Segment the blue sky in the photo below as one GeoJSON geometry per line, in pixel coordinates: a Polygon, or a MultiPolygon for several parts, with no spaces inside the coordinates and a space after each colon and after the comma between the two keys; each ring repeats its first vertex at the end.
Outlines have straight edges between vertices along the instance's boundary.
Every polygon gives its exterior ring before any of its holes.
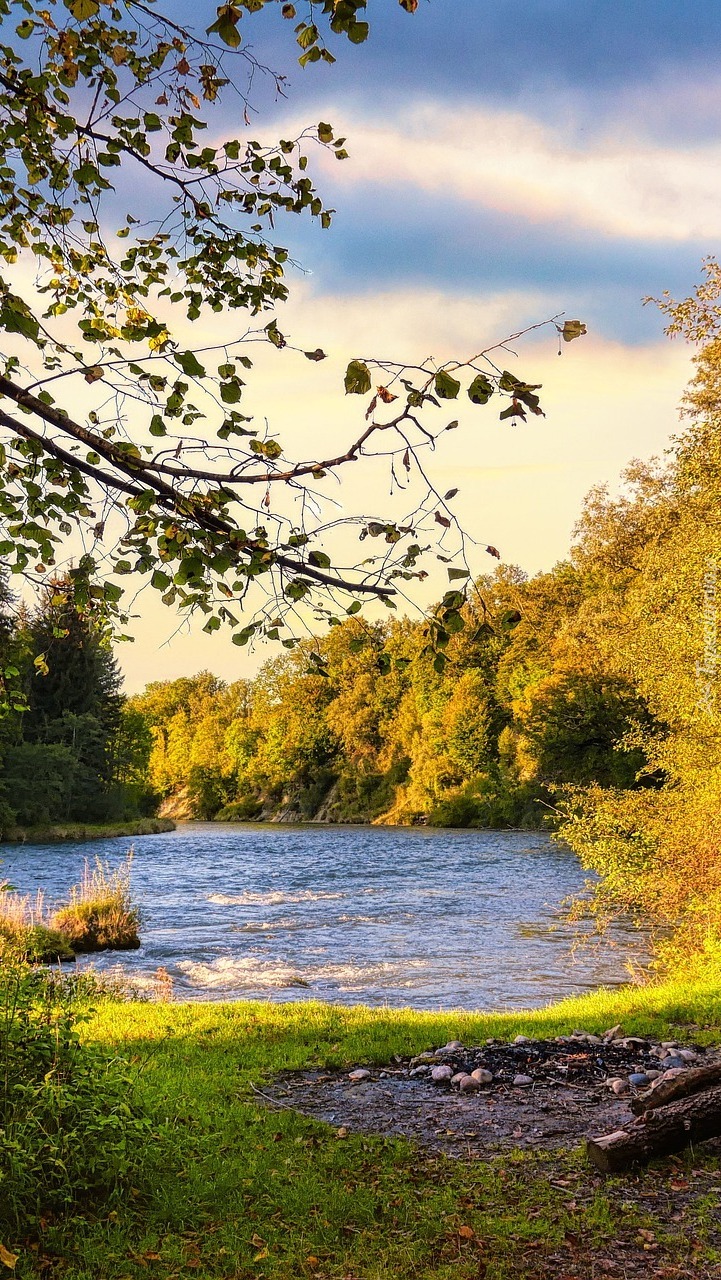
{"type": "MultiPolygon", "coordinates": [[[[275,237],[304,265],[281,325],[305,346],[325,345],[338,362],[382,345],[384,355],[457,357],[522,326],[560,311],[587,321],[590,336],[557,359],[553,339],[530,344],[521,372],[542,383],[547,417],[522,428],[500,428],[495,414],[450,442],[437,474],[453,484],[460,468],[466,482],[463,515],[472,532],[500,547],[504,558],[535,572],[565,555],[584,494],[596,481],[614,484],[627,461],[663,451],[677,424],[677,405],[689,372],[689,353],[663,336],[663,317],[642,302],[646,294],[685,296],[699,279],[702,258],[718,251],[721,237],[721,5],[706,3],[689,9],[665,0],[492,0],[422,0],[412,17],[394,0],[368,0],[371,40],[359,47],[334,39],[335,66],[297,67],[293,23],[281,20],[278,5],[241,21],[245,44],[288,80],[286,97],[276,102],[267,82],[256,80],[253,95],[257,110],[247,131],[240,110],[228,104],[212,131],[271,139],[323,119],[347,135],[350,159],[340,164],[320,153],[312,157],[314,176],[337,217],[328,233],[294,218],[279,222],[275,237]]],[[[257,402],[283,434],[289,421],[321,439],[354,434],[348,410],[323,364],[309,371],[315,380],[299,407],[295,377],[278,376],[272,358],[267,370],[273,389],[257,402]]],[[[223,641],[186,633],[161,652],[156,637],[175,628],[153,615],[142,621],[143,651],[121,655],[132,685],[209,665],[225,674],[238,674],[238,653],[223,641]]],[[[175,0],[173,15],[192,23],[216,6],[175,0]]]]}

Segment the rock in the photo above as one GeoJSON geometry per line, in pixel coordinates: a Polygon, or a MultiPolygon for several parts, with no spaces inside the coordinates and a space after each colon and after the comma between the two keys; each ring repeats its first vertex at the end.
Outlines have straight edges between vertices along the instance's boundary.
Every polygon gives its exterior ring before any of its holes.
{"type": "Polygon", "coordinates": [[[622,1039],[619,1043],[625,1048],[633,1049],[638,1047],[641,1048],[648,1048],[648,1042],[641,1037],[629,1036],[622,1039]]]}
{"type": "Polygon", "coordinates": [[[360,1068],[349,1073],[348,1079],[353,1082],[360,1082],[371,1078],[371,1070],[360,1068]]]}
{"type": "Polygon", "coordinates": [[[666,1049],[673,1049],[678,1047],[678,1041],[674,1040],[674,1041],[661,1042],[660,1047],[666,1049]]]}
{"type": "Polygon", "coordinates": [[[621,1077],[606,1079],[605,1084],[615,1095],[620,1095],[627,1092],[629,1088],[628,1081],[621,1077]]]}
{"type": "Polygon", "coordinates": [[[431,1064],[436,1061],[435,1054],[432,1050],[427,1052],[424,1052],[412,1058],[409,1064],[410,1068],[426,1064],[431,1064]]]}
{"type": "Polygon", "coordinates": [[[431,1073],[431,1079],[437,1083],[442,1083],[449,1082],[453,1077],[455,1073],[451,1067],[446,1065],[434,1067],[431,1073]]]}
{"type": "Polygon", "coordinates": [[[516,1045],[520,1045],[530,1043],[529,1037],[520,1034],[515,1037],[513,1043],[516,1045]]]}
{"type": "Polygon", "coordinates": [[[635,1087],[644,1088],[649,1082],[649,1076],[644,1072],[635,1072],[630,1074],[628,1078],[629,1084],[635,1087]]]}
{"type": "Polygon", "coordinates": [[[481,1088],[481,1083],[471,1075],[465,1074],[459,1083],[459,1091],[462,1093],[475,1092],[481,1088]]]}
{"type": "Polygon", "coordinates": [[[663,1065],[666,1070],[673,1069],[682,1069],[688,1065],[680,1055],[672,1054],[671,1056],[667,1057],[663,1060],[663,1065]]]}
{"type": "Polygon", "coordinates": [[[489,1084],[493,1082],[494,1077],[492,1072],[483,1068],[477,1068],[471,1072],[471,1077],[480,1084],[489,1084]]]}
{"type": "Polygon", "coordinates": [[[513,1084],[515,1086],[528,1086],[533,1084],[533,1079],[529,1076],[521,1073],[514,1075],[513,1084]]]}
{"type": "Polygon", "coordinates": [[[698,1055],[695,1051],[687,1049],[679,1049],[676,1056],[685,1062],[693,1062],[698,1059],[698,1055]]]}
{"type": "Polygon", "coordinates": [[[618,1024],[603,1033],[603,1040],[607,1042],[613,1041],[622,1038],[623,1032],[621,1024],[618,1024]]]}
{"type": "Polygon", "coordinates": [[[648,1069],[645,1073],[647,1077],[650,1081],[654,1081],[662,1076],[662,1072],[658,1070],[654,1069],[648,1069]]]}
{"type": "Polygon", "coordinates": [[[441,1058],[463,1049],[465,1047],[458,1041],[452,1041],[441,1047],[436,1050],[434,1055],[436,1059],[441,1058]]]}
{"type": "Polygon", "coordinates": [[[663,1071],[662,1080],[675,1080],[677,1075],[683,1075],[686,1069],[685,1066],[671,1066],[667,1071],[663,1071]]]}
{"type": "Polygon", "coordinates": [[[461,1081],[467,1077],[468,1073],[465,1071],[461,1071],[452,1076],[451,1080],[451,1084],[459,1085],[461,1081]]]}
{"type": "Polygon", "coordinates": [[[421,1065],[410,1070],[409,1075],[409,1079],[418,1078],[426,1076],[430,1073],[431,1069],[429,1065],[421,1065]]]}

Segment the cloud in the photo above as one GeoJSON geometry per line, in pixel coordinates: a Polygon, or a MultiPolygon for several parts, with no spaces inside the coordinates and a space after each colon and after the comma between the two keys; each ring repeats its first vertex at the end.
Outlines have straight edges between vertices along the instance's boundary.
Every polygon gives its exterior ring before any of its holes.
{"type": "Polygon", "coordinates": [[[603,137],[575,138],[559,124],[550,125],[522,112],[452,105],[439,101],[419,101],[400,110],[391,124],[368,115],[333,113],[335,130],[348,136],[351,162],[322,161],[328,174],[339,188],[373,184],[405,190],[410,204],[414,191],[430,193],[449,204],[458,201],[534,223],[567,221],[568,225],[636,241],[716,239],[721,232],[721,145],[715,140],[681,148],[632,137],[628,123],[603,137]]]}

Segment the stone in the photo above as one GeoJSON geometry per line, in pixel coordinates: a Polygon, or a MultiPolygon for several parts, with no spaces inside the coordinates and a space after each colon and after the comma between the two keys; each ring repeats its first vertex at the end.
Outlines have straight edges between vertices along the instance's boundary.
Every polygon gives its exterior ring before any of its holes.
{"type": "Polygon", "coordinates": [[[698,1055],[695,1051],[687,1049],[681,1049],[677,1051],[677,1057],[686,1062],[693,1062],[698,1059],[698,1055]]]}
{"type": "Polygon", "coordinates": [[[349,1073],[348,1079],[353,1082],[360,1082],[371,1078],[371,1070],[360,1068],[349,1073]]]}
{"type": "Polygon", "coordinates": [[[471,1075],[465,1074],[459,1083],[459,1091],[462,1093],[475,1092],[481,1088],[481,1084],[471,1075]]]}
{"type": "Polygon", "coordinates": [[[606,1079],[605,1085],[615,1094],[620,1095],[627,1092],[629,1088],[628,1081],[621,1077],[606,1079]]]}
{"type": "Polygon", "coordinates": [[[622,1038],[623,1032],[621,1024],[618,1024],[603,1033],[603,1040],[607,1042],[622,1038]]]}
{"type": "Polygon", "coordinates": [[[530,1043],[529,1037],[520,1034],[515,1037],[513,1043],[516,1045],[520,1045],[530,1043]]]}
{"type": "Polygon", "coordinates": [[[419,1054],[411,1059],[409,1065],[412,1068],[418,1066],[435,1062],[435,1052],[430,1051],[419,1054]]]}
{"type": "Polygon", "coordinates": [[[460,1083],[468,1074],[466,1071],[461,1071],[452,1076],[451,1080],[451,1084],[459,1085],[460,1083]]]}
{"type": "Polygon", "coordinates": [[[623,1047],[632,1049],[637,1047],[642,1048],[647,1048],[648,1042],[641,1037],[629,1036],[622,1039],[620,1042],[623,1047]]]}
{"type": "Polygon", "coordinates": [[[662,1073],[661,1071],[654,1069],[647,1069],[645,1073],[647,1077],[651,1082],[661,1077],[662,1073]]]}
{"type": "Polygon", "coordinates": [[[645,1087],[649,1082],[649,1076],[644,1072],[635,1072],[630,1074],[628,1078],[630,1085],[641,1088],[645,1087]]]}
{"type": "Polygon", "coordinates": [[[663,1061],[664,1068],[667,1070],[672,1069],[683,1068],[687,1066],[687,1063],[678,1055],[674,1053],[670,1056],[666,1057],[663,1061]]]}
{"type": "Polygon", "coordinates": [[[529,1076],[521,1073],[514,1075],[513,1084],[515,1086],[528,1086],[533,1084],[533,1079],[529,1076]]]}
{"type": "Polygon", "coordinates": [[[489,1084],[493,1082],[494,1077],[492,1072],[483,1068],[476,1068],[471,1073],[472,1078],[480,1084],[489,1084]]]}
{"type": "Polygon", "coordinates": [[[434,1068],[431,1073],[431,1079],[437,1083],[442,1083],[449,1082],[453,1077],[455,1073],[451,1067],[446,1065],[442,1065],[434,1068]]]}
{"type": "Polygon", "coordinates": [[[687,1069],[684,1065],[683,1067],[676,1067],[665,1070],[660,1078],[662,1081],[675,1079],[687,1069]]]}
{"type": "Polygon", "coordinates": [[[427,1065],[421,1065],[410,1070],[409,1074],[409,1078],[420,1078],[428,1075],[432,1069],[427,1065]]]}
{"type": "Polygon", "coordinates": [[[674,1040],[674,1041],[661,1042],[659,1047],[666,1049],[673,1049],[678,1047],[678,1041],[674,1040]]]}

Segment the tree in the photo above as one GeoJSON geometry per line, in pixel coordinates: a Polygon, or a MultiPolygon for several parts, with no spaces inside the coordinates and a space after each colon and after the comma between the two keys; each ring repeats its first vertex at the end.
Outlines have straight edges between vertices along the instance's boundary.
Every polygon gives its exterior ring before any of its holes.
{"type": "MultiPolygon", "coordinates": [[[[327,353],[290,347],[273,312],[285,298],[287,250],[275,243],[275,221],[285,215],[305,215],[328,227],[332,218],[308,175],[309,151],[318,146],[345,161],[345,143],[325,121],[269,146],[246,135],[211,144],[208,125],[228,95],[240,95],[248,125],[250,80],[268,72],[241,41],[241,24],[265,8],[294,21],[295,5],[268,0],[198,6],[198,30],[179,23],[153,0],[0,0],[6,34],[0,52],[0,330],[6,335],[0,368],[0,515],[4,526],[0,554],[35,586],[65,565],[80,609],[91,603],[125,625],[120,575],[140,575],[172,606],[205,614],[207,633],[229,624],[239,645],[260,631],[292,648],[292,612],[303,598],[327,619],[369,597],[390,603],[404,582],[425,576],[423,555],[438,553],[461,585],[467,578],[462,536],[450,505],[455,490],[442,495],[427,481],[420,450],[457,424],[446,412],[465,389],[469,406],[500,397],[504,420],[542,413],[537,388],[498,366],[495,348],[458,360],[409,366],[359,355],[344,371],[345,392],[367,399],[363,429],[332,458],[316,457],[310,440],[299,457],[291,457],[275,434],[242,411],[253,343],[266,343],[313,368],[327,353]],[[357,520],[358,535],[375,549],[360,567],[343,567],[346,551],[323,503],[323,480],[374,452],[388,456],[397,485],[407,491],[403,519],[384,511],[357,520]],[[222,342],[201,347],[188,336],[194,320],[227,314],[222,342]],[[136,184],[148,183],[147,213],[136,206],[136,184]]],[[[366,41],[365,0],[322,0],[294,25],[302,65],[335,60],[328,43],[366,41]]],[[[458,619],[455,587],[440,608],[431,642],[442,649],[448,618],[458,619]]],[[[567,342],[586,331],[580,321],[546,322],[567,342]]],[[[413,15],[418,0],[398,0],[413,15]]]]}

